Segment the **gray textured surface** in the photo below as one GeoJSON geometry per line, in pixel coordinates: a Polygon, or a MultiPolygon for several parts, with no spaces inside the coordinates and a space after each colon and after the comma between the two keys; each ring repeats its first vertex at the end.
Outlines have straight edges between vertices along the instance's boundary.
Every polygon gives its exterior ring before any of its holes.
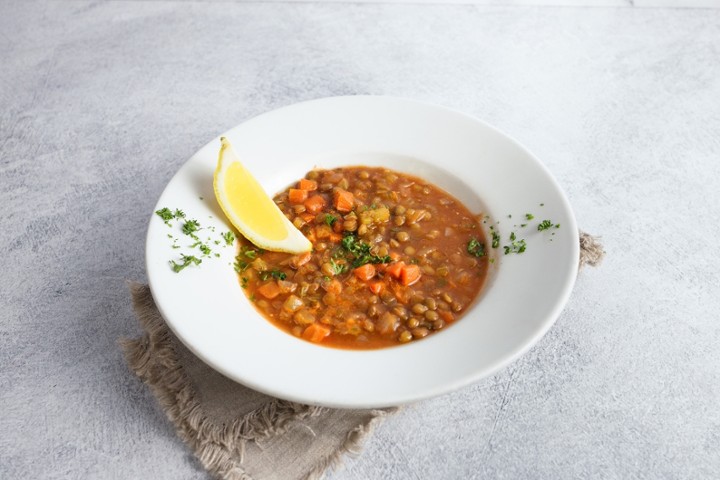
{"type": "Polygon", "coordinates": [[[602,235],[609,254],[602,268],[582,273],[570,302],[554,328],[530,353],[497,375],[460,392],[410,406],[379,429],[364,454],[331,479],[598,478],[716,478],[720,469],[720,258],[717,245],[720,174],[720,11],[389,5],[154,2],[6,2],[0,2],[0,250],[5,258],[0,284],[0,478],[205,479],[205,474],[178,440],[147,390],[127,371],[116,343],[117,337],[137,334],[124,279],[144,280],[144,236],[149,214],[165,184],[184,160],[214,135],[256,114],[297,101],[331,95],[365,93],[398,95],[439,103],[480,116],[518,138],[545,161],[567,191],[582,228],[602,235]]]}

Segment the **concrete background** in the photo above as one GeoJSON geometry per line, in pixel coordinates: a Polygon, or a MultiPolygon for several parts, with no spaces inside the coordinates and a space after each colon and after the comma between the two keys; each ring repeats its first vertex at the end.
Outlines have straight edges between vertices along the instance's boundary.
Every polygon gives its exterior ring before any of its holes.
{"type": "Polygon", "coordinates": [[[301,100],[341,94],[388,94],[435,102],[479,116],[519,139],[543,160],[565,188],[583,229],[602,236],[609,255],[601,268],[582,272],[569,304],[550,333],[524,357],[495,376],[453,394],[415,404],[382,425],[362,456],[329,476],[332,480],[511,478],[556,479],[595,478],[716,478],[720,469],[720,257],[718,253],[720,188],[720,11],[695,9],[579,8],[530,6],[152,1],[137,2],[29,1],[0,2],[0,250],[3,256],[0,293],[0,478],[203,479],[208,477],[174,433],[149,392],[127,369],[115,341],[140,333],[131,312],[125,280],[144,280],[144,232],[153,207],[165,184],[188,157],[213,136],[257,114],[301,100]]]}

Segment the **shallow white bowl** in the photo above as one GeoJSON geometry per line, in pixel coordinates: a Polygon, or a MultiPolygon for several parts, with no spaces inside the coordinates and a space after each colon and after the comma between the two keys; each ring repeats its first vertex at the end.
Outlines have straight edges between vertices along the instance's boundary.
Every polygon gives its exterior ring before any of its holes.
{"type": "MultiPolygon", "coordinates": [[[[202,360],[228,377],[257,390],[288,400],[334,407],[379,407],[399,404],[446,393],[492,374],[524,353],[551,327],[568,299],[575,280],[579,256],[578,234],[572,210],[562,190],[541,162],[514,140],[475,118],[441,107],[398,98],[360,96],[328,98],[296,104],[258,116],[224,133],[246,165],[270,194],[278,192],[313,168],[346,165],[381,165],[425,178],[455,195],[475,213],[485,212],[497,225],[505,245],[511,230],[528,243],[526,253],[506,255],[499,248],[491,281],[466,315],[454,325],[423,340],[383,350],[354,351],[329,348],[302,341],[274,327],[257,313],[242,291],[232,267],[234,248],[220,248],[221,258],[206,259],[202,264],[174,274],[167,263],[183,250],[172,249],[168,233],[182,238],[177,224],[171,230],[153,213],[149,226],[146,247],[148,279],[159,310],[179,339],[202,360]],[[537,232],[537,222],[546,219],[561,224],[561,228],[537,232]],[[525,212],[536,215],[532,222],[525,221],[525,212]]],[[[218,136],[189,159],[168,184],[156,207],[180,208],[207,228],[202,233],[216,238],[230,227],[218,208],[212,189],[212,177],[220,145],[218,136]]]]}

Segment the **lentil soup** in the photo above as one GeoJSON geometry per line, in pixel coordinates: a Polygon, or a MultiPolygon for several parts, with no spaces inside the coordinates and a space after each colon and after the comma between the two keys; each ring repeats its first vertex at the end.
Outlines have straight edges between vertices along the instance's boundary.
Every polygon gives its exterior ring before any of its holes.
{"type": "Polygon", "coordinates": [[[313,244],[312,252],[300,255],[263,251],[241,238],[236,264],[242,288],[260,313],[279,328],[302,339],[325,346],[352,349],[376,349],[418,340],[447,327],[459,319],[471,305],[486,280],[489,261],[486,252],[486,241],[478,216],[472,214],[461,202],[441,189],[419,178],[382,168],[344,167],[328,170],[312,170],[296,184],[275,196],[276,204],[313,244]]]}

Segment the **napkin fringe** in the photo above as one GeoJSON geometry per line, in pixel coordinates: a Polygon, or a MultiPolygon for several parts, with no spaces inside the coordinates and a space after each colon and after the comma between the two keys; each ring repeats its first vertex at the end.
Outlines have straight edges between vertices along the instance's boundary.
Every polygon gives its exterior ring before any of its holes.
{"type": "MultiPolygon", "coordinates": [[[[168,418],[172,421],[181,439],[190,446],[203,466],[215,476],[224,480],[255,480],[242,467],[247,442],[260,440],[284,433],[304,419],[320,415],[328,410],[323,407],[307,405],[278,399],[272,400],[228,425],[218,426],[208,419],[195,394],[193,387],[182,366],[174,349],[169,329],[155,308],[151,292],[148,286],[135,282],[128,282],[136,317],[147,334],[137,339],[121,339],[120,344],[131,370],[151,389],[168,418]]],[[[318,480],[327,469],[341,466],[343,455],[358,456],[363,443],[385,416],[398,409],[369,410],[370,420],[350,431],[343,445],[330,455],[317,462],[306,476],[307,480],[318,480]]]]}
{"type": "Polygon", "coordinates": [[[598,266],[602,261],[606,253],[600,241],[600,237],[591,235],[583,231],[579,231],[580,255],[578,269],[581,269],[587,265],[594,267],[598,266]]]}
{"type": "Polygon", "coordinates": [[[347,456],[353,458],[357,458],[361,453],[364,443],[378,425],[384,421],[385,417],[399,411],[401,407],[391,407],[383,410],[375,409],[368,412],[372,419],[365,424],[360,425],[349,432],[345,441],[340,449],[333,454],[320,461],[307,475],[303,480],[320,480],[325,472],[329,469],[335,470],[343,465],[343,458],[347,456]]]}

